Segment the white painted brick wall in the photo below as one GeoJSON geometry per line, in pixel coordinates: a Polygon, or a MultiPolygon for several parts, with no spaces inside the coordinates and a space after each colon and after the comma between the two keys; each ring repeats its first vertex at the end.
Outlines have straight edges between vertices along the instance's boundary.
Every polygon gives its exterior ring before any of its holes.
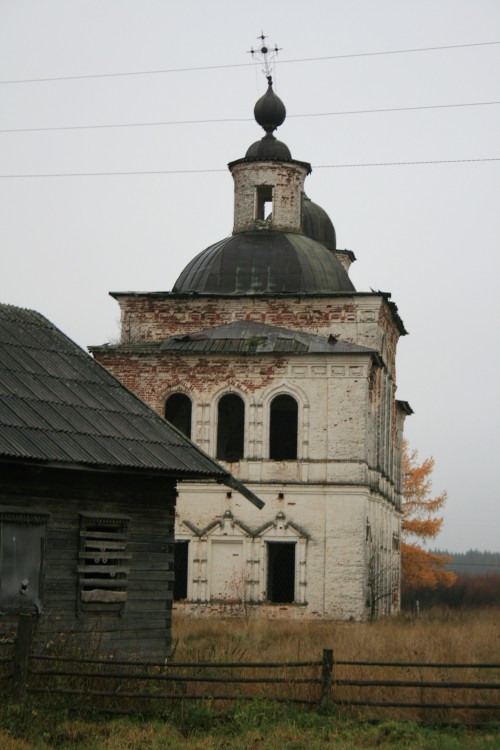
{"type": "MultiPolygon", "coordinates": [[[[243,613],[234,604],[209,602],[210,544],[226,540],[241,543],[249,560],[258,560],[245,568],[244,577],[259,581],[251,586],[251,595],[262,601],[266,587],[266,543],[276,538],[294,539],[306,565],[296,566],[297,583],[302,575],[306,585],[296,588],[297,600],[292,606],[251,605],[254,615],[318,618],[363,618],[367,615],[368,569],[373,546],[380,550],[380,565],[384,570],[399,564],[399,553],[393,551],[393,535],[400,536],[399,499],[402,414],[395,415],[393,375],[396,345],[399,334],[394,317],[382,295],[304,299],[185,299],[175,295],[121,296],[123,341],[158,342],[173,334],[185,333],[236,320],[254,320],[323,335],[333,334],[340,339],[374,348],[383,358],[387,371],[368,356],[332,355],[281,357],[265,356],[173,357],[160,353],[101,353],[97,358],[162,415],[167,395],[178,390],[189,394],[193,402],[193,439],[211,455],[215,455],[218,396],[231,390],[242,396],[246,407],[245,458],[227,467],[267,503],[261,512],[236,493],[229,499],[226,489],[211,485],[181,486],[178,500],[176,534],[190,541],[189,596],[195,600],[176,607],[196,615],[243,613]],[[268,461],[269,402],[279,392],[291,393],[299,402],[299,430],[298,461],[268,461]],[[253,530],[272,520],[278,525],[255,540],[230,523],[199,540],[183,522],[187,521],[202,529],[215,519],[223,519],[226,510],[253,530]],[[307,541],[276,523],[276,517],[278,513],[307,531],[307,541]],[[367,519],[372,531],[372,543],[366,541],[367,519]]],[[[399,591],[383,599],[382,611],[397,611],[399,591]]],[[[382,577],[390,589],[389,574],[382,577]]]]}

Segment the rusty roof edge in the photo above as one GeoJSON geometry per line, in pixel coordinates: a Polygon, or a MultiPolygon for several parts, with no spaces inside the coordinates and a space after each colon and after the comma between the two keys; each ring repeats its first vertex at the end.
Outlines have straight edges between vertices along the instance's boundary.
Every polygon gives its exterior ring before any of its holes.
{"type": "Polygon", "coordinates": [[[108,295],[116,299],[123,297],[141,297],[182,299],[191,298],[213,297],[230,298],[240,298],[244,299],[253,298],[264,298],[268,299],[277,298],[301,298],[305,297],[318,298],[345,297],[371,297],[375,296],[390,297],[390,293],[384,292],[364,291],[348,290],[344,291],[318,292],[285,292],[281,293],[271,292],[265,292],[253,294],[244,293],[176,292],[166,290],[162,291],[130,291],[109,291],[108,295]]]}

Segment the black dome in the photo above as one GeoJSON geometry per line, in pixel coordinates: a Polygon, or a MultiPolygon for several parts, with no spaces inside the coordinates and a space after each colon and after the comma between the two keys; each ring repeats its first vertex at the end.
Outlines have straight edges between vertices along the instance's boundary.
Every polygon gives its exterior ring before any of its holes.
{"type": "Polygon", "coordinates": [[[336,233],[332,221],[324,209],[304,195],[302,209],[302,222],[304,234],[326,246],[330,251],[335,252],[336,248],[336,233]]]}
{"type": "Polygon", "coordinates": [[[305,294],[347,292],[356,291],[341,263],[326,247],[313,239],[300,234],[263,230],[240,233],[224,239],[212,245],[195,257],[186,267],[177,280],[172,291],[178,293],[252,295],[267,294],[305,294]]]}
{"type": "Polygon", "coordinates": [[[274,92],[272,86],[272,80],[270,76],[268,78],[268,88],[266,92],[256,103],[254,109],[254,117],[258,124],[266,131],[266,135],[259,141],[252,144],[248,149],[245,156],[246,159],[288,161],[292,159],[290,150],[283,142],[279,141],[272,135],[273,131],[283,123],[286,117],[286,108],[282,101],[274,92]]]}
{"type": "Polygon", "coordinates": [[[245,157],[246,158],[261,160],[272,159],[282,161],[286,161],[291,160],[291,153],[286,144],[278,140],[270,133],[269,133],[260,140],[252,144],[247,151],[245,157]]]}
{"type": "Polygon", "coordinates": [[[272,86],[272,80],[269,76],[268,81],[268,88],[266,92],[256,103],[254,109],[254,116],[256,121],[267,133],[271,133],[284,122],[286,115],[286,108],[282,101],[274,92],[272,86]]]}

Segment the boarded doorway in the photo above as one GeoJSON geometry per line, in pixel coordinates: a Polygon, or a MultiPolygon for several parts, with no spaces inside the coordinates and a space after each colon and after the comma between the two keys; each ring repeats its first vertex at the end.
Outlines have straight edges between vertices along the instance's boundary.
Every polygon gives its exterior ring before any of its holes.
{"type": "Polygon", "coordinates": [[[238,541],[213,541],[211,545],[210,590],[210,600],[229,601],[241,601],[245,595],[243,543],[238,541]]]}

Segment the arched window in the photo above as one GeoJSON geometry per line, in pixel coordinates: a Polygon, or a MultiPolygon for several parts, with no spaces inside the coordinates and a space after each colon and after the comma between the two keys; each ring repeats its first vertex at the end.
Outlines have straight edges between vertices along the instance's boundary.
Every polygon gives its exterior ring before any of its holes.
{"type": "Polygon", "coordinates": [[[271,460],[293,460],[297,459],[298,415],[298,405],[294,398],[288,395],[279,395],[272,400],[270,410],[270,440],[269,455],[271,460]]]}
{"type": "Polygon", "coordinates": [[[245,409],[243,399],[235,394],[227,394],[220,399],[218,406],[217,449],[217,458],[223,460],[230,462],[234,462],[239,460],[243,457],[244,445],[244,435],[245,409]]]}
{"type": "Polygon", "coordinates": [[[165,407],[165,418],[181,431],[185,435],[191,439],[192,404],[190,399],[187,395],[180,393],[175,393],[167,399],[165,407]]]}

